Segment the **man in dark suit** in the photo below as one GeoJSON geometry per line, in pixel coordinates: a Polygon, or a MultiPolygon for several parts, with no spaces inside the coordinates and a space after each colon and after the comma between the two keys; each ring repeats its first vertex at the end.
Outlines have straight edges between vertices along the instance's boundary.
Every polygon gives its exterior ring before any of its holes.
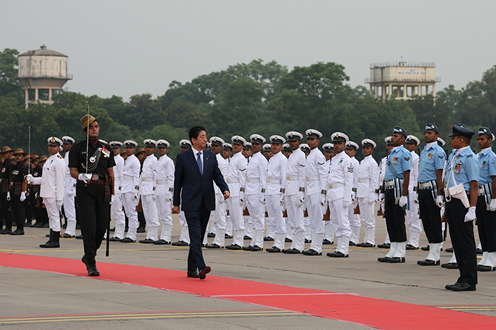
{"type": "Polygon", "coordinates": [[[202,244],[211,211],[215,210],[215,195],[213,181],[223,191],[225,200],[230,196],[228,187],[218,166],[216,155],[208,150],[204,150],[207,143],[207,137],[205,128],[201,126],[195,126],[190,129],[189,136],[193,146],[191,149],[177,155],[175,171],[174,192],[173,204],[174,206],[174,213],[179,213],[179,206],[181,203],[181,209],[185,214],[188,225],[190,240],[190,246],[188,258],[188,267],[187,276],[190,277],[204,279],[211,270],[211,267],[205,265],[202,253],[202,244]]]}

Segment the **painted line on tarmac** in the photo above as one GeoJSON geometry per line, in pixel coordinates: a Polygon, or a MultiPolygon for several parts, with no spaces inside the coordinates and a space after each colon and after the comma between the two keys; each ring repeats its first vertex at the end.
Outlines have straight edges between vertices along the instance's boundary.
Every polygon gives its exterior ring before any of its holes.
{"type": "Polygon", "coordinates": [[[219,298],[240,297],[264,297],[285,296],[337,296],[348,295],[346,296],[352,295],[359,296],[358,294],[354,293],[350,293],[328,292],[324,292],[322,293],[298,293],[276,294],[249,294],[227,295],[213,295],[210,297],[215,298],[219,298]]]}
{"type": "Polygon", "coordinates": [[[457,311],[475,312],[476,311],[496,311],[496,305],[444,305],[440,306],[432,306],[438,308],[457,311]]]}

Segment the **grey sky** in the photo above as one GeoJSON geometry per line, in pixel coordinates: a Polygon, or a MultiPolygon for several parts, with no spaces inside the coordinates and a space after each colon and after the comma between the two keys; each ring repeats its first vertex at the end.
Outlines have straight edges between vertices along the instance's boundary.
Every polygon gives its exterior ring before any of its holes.
{"type": "Polygon", "coordinates": [[[172,80],[186,82],[200,75],[224,69],[231,65],[259,58],[267,62],[273,60],[291,69],[295,66],[307,66],[317,62],[334,62],[345,65],[351,86],[364,85],[364,78],[368,77],[370,63],[400,60],[401,56],[407,61],[436,61],[436,75],[442,78],[438,91],[452,83],[457,88],[464,87],[469,81],[480,79],[484,71],[496,64],[495,20],[496,0],[475,1],[446,0],[388,1],[383,0],[363,1],[301,1],[287,0],[213,1],[187,0],[169,1],[131,0],[111,1],[100,0],[70,1],[66,0],[20,1],[0,0],[0,49],[15,48],[22,53],[46,44],[48,48],[69,55],[69,72],[75,76],[66,86],[72,91],[104,97],[118,95],[127,100],[132,94],[151,93],[155,96],[162,95],[172,80]]]}

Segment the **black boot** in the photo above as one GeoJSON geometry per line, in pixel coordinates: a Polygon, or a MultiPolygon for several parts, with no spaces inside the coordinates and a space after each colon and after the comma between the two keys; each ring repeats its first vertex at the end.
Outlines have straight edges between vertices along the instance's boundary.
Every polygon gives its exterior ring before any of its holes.
{"type": "Polygon", "coordinates": [[[55,232],[52,230],[50,230],[50,237],[49,241],[44,244],[41,244],[40,247],[43,248],[59,248],[60,246],[59,240],[60,238],[60,232],[55,232]]]}

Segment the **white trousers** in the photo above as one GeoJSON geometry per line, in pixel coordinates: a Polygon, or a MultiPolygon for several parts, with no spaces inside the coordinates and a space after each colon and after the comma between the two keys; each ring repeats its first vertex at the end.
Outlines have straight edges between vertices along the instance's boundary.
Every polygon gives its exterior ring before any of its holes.
{"type": "Polygon", "coordinates": [[[323,208],[320,202],[321,197],[319,193],[315,194],[309,195],[306,198],[306,202],[309,222],[312,230],[313,231],[319,234],[325,234],[325,229],[323,221],[322,222],[323,216],[323,208]]]}
{"type": "Polygon", "coordinates": [[[265,221],[264,206],[261,202],[260,195],[247,195],[245,199],[246,199],[246,206],[250,215],[250,219],[248,223],[252,224],[253,229],[257,231],[263,231],[265,228],[265,221]]]}
{"type": "Polygon", "coordinates": [[[375,218],[374,213],[375,203],[370,204],[368,201],[368,198],[359,198],[358,200],[360,211],[360,217],[364,224],[366,228],[375,228],[375,218]]]}
{"type": "Polygon", "coordinates": [[[288,223],[292,230],[292,234],[295,235],[301,232],[305,232],[305,226],[303,216],[303,206],[298,206],[299,199],[297,195],[285,196],[288,216],[288,223]]]}
{"type": "Polygon", "coordinates": [[[124,238],[125,226],[125,214],[123,210],[122,195],[121,193],[116,193],[114,197],[114,202],[111,206],[111,211],[113,218],[115,222],[115,231],[113,237],[119,238],[120,239],[124,238]]]}
{"type": "Polygon", "coordinates": [[[244,230],[244,226],[243,211],[240,204],[240,200],[239,196],[235,197],[231,197],[227,199],[228,207],[229,207],[229,211],[233,226],[236,231],[240,230],[244,230]]]}
{"type": "Polygon", "coordinates": [[[56,200],[55,198],[45,198],[44,196],[43,201],[44,205],[45,204],[49,220],[49,226],[52,231],[56,232],[60,232],[60,215],[56,200]]]}
{"type": "Polygon", "coordinates": [[[281,196],[283,194],[275,194],[273,195],[266,195],[266,200],[267,210],[269,217],[269,221],[271,221],[271,225],[273,229],[275,234],[286,234],[286,224],[284,219],[282,215],[283,215],[282,206],[280,202],[281,196]]]}
{"type": "Polygon", "coordinates": [[[416,195],[417,194],[411,191],[409,193],[409,197],[410,209],[406,211],[406,216],[408,225],[410,232],[414,232],[419,233],[421,232],[421,220],[419,216],[419,204],[415,203],[414,200],[416,195]]]}
{"type": "Polygon", "coordinates": [[[122,201],[124,208],[125,214],[128,218],[129,224],[129,228],[132,229],[137,229],[139,225],[134,195],[132,192],[122,193],[122,201]]]}
{"type": "Polygon", "coordinates": [[[225,241],[226,225],[227,225],[226,220],[226,202],[222,194],[215,194],[215,210],[211,214],[210,222],[211,224],[211,228],[215,226],[215,236],[214,243],[220,246],[224,246],[225,241]]]}
{"type": "Polygon", "coordinates": [[[331,213],[331,220],[334,225],[336,237],[347,236],[345,237],[350,237],[351,235],[350,223],[348,217],[348,210],[344,206],[344,198],[339,199],[331,201],[330,209],[331,213]]]}
{"type": "Polygon", "coordinates": [[[162,225],[161,236],[160,234],[160,239],[170,242],[171,240],[172,222],[171,203],[170,194],[165,195],[156,195],[156,204],[157,208],[158,218],[162,225]]]}
{"type": "Polygon", "coordinates": [[[150,195],[141,195],[142,206],[143,212],[147,226],[147,233],[146,238],[149,239],[157,240],[157,230],[160,224],[158,220],[158,216],[155,196],[150,194],[150,195]]]}
{"type": "Polygon", "coordinates": [[[67,221],[76,221],[75,199],[74,195],[70,196],[66,194],[64,194],[63,202],[64,214],[67,221]]]}

